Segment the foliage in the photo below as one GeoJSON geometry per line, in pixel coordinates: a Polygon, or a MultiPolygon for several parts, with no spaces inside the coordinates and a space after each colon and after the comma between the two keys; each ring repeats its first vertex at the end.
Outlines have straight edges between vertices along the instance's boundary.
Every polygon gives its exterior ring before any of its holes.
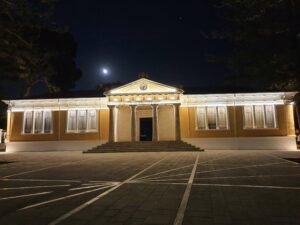
{"type": "Polygon", "coordinates": [[[69,88],[74,86],[74,82],[81,77],[81,72],[76,66],[75,60],[77,47],[71,33],[59,28],[51,21],[51,16],[53,11],[55,0],[0,0],[0,67],[2,80],[21,81],[24,85],[24,90],[23,95],[26,96],[30,95],[31,88],[39,82],[45,83],[48,88],[49,92],[55,92],[60,90],[69,88]]]}
{"type": "Polygon", "coordinates": [[[235,80],[241,84],[249,82],[258,87],[271,90],[297,90],[300,86],[300,6],[299,1],[291,0],[218,0],[216,5],[224,24],[223,28],[216,30],[213,34],[214,38],[220,39],[228,41],[232,48],[227,58],[227,62],[233,74],[231,81],[235,80]]]}

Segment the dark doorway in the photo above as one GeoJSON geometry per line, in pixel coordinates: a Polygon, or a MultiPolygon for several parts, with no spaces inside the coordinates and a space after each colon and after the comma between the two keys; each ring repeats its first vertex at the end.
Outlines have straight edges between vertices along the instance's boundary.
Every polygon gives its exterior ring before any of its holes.
{"type": "Polygon", "coordinates": [[[140,118],[140,141],[152,141],[152,118],[140,118]]]}

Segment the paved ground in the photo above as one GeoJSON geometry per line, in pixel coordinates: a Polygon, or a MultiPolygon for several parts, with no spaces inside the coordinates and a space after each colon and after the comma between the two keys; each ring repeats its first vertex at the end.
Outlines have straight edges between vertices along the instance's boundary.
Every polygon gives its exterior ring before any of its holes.
{"type": "Polygon", "coordinates": [[[300,157],[300,151],[207,151],[205,152],[147,153],[83,154],[76,152],[61,152],[0,154],[0,224],[41,225],[67,224],[114,225],[175,224],[194,225],[223,225],[227,224],[246,225],[300,225],[300,164],[282,159],[300,157]]]}

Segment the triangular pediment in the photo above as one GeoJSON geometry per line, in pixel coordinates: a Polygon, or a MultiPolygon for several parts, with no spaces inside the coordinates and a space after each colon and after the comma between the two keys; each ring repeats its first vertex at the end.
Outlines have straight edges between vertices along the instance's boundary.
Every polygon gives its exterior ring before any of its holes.
{"type": "Polygon", "coordinates": [[[178,93],[184,93],[181,89],[153,81],[145,78],[142,78],[122,86],[112,89],[111,90],[104,93],[106,95],[120,95],[139,94],[157,94],[178,93]]]}

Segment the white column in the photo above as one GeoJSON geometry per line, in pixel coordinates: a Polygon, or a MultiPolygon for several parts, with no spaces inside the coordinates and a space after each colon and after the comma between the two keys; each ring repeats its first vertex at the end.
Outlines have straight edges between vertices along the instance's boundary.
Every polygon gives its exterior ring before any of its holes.
{"type": "Polygon", "coordinates": [[[134,142],[136,141],[136,105],[132,105],[130,106],[131,108],[131,141],[134,142]]]}
{"type": "Polygon", "coordinates": [[[158,127],[157,129],[158,125],[157,110],[158,105],[157,104],[153,104],[155,105],[152,105],[153,111],[153,134],[152,141],[158,141],[158,131],[157,133],[158,127]]]}
{"type": "Polygon", "coordinates": [[[176,141],[180,141],[181,139],[180,124],[180,104],[174,104],[174,108],[175,120],[175,139],[176,141]]]}
{"type": "Polygon", "coordinates": [[[114,105],[110,105],[108,106],[109,110],[109,142],[114,142],[115,137],[114,139],[115,132],[114,129],[115,128],[114,123],[114,111],[115,107],[114,105]]]}

